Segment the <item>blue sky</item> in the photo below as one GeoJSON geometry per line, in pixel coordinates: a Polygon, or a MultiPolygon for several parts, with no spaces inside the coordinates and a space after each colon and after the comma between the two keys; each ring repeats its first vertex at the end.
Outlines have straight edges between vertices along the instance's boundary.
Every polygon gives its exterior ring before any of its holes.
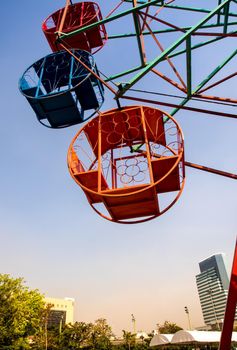
{"type": "MultiPolygon", "coordinates": [[[[94,213],[88,204],[84,195],[71,178],[67,169],[66,159],[68,146],[80,126],[59,130],[50,130],[40,125],[27,102],[18,90],[18,80],[25,69],[38,59],[51,52],[40,28],[44,18],[65,4],[63,0],[52,1],[48,0],[34,1],[26,0],[5,3],[1,5],[2,18],[1,49],[1,114],[0,143],[1,147],[0,222],[1,251],[0,258],[1,273],[8,273],[16,277],[23,276],[30,288],[37,288],[48,297],[74,297],[76,301],[75,319],[88,322],[104,316],[117,334],[123,329],[132,330],[131,314],[135,314],[138,330],[151,331],[159,323],[169,320],[188,327],[184,306],[189,306],[192,326],[201,326],[203,322],[195,282],[199,261],[215,253],[225,252],[230,270],[236,236],[236,211],[237,183],[233,180],[187,168],[186,184],[181,198],[166,214],[155,220],[139,225],[119,225],[103,220],[94,213]]],[[[237,125],[236,120],[180,111],[176,116],[184,132],[186,160],[232,172],[237,173],[237,125]]],[[[99,69],[107,74],[113,74],[137,64],[136,41],[110,40],[95,58],[99,69]]],[[[204,49],[193,56],[193,73],[196,81],[207,73],[207,61],[214,67],[235,45],[232,39],[204,49]]],[[[167,91],[165,84],[149,75],[135,87],[151,86],[152,90],[167,91]]],[[[129,17],[106,27],[109,33],[121,32],[121,28],[132,28],[132,18],[129,17]]],[[[236,97],[236,79],[218,89],[221,95],[236,97]]],[[[117,2],[113,0],[109,2],[99,1],[104,16],[117,2]]],[[[116,106],[111,94],[107,93],[103,111],[116,106]]],[[[231,73],[235,63],[234,59],[224,72],[231,73]]],[[[148,53],[151,58],[156,52],[148,46],[148,53]]],[[[176,21],[185,22],[186,18],[181,15],[176,21]]],[[[194,17],[186,20],[191,22],[199,19],[194,17]]],[[[182,62],[177,61],[178,66],[182,68],[182,62]]],[[[203,108],[203,104],[194,105],[203,108]]],[[[123,101],[124,106],[130,102],[123,101]]],[[[166,44],[162,36],[161,41],[166,44]]]]}

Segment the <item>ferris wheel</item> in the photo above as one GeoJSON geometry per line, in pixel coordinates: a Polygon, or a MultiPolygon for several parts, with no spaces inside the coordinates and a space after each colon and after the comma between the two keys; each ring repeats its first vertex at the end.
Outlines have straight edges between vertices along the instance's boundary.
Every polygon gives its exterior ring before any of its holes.
{"type": "Polygon", "coordinates": [[[85,193],[89,203],[101,216],[115,222],[124,223],[135,223],[149,220],[161,215],[171,207],[179,198],[185,184],[185,167],[190,167],[237,179],[237,175],[184,160],[184,142],[181,128],[173,117],[178,112],[185,110],[236,119],[235,109],[237,101],[234,97],[215,94],[219,87],[237,76],[236,70],[226,75],[224,70],[236,57],[237,51],[234,47],[237,5],[236,1],[210,1],[207,8],[195,7],[201,2],[195,1],[187,2],[183,0],[120,1],[103,19],[99,5],[93,2],[74,2],[67,0],[65,6],[47,17],[42,24],[42,29],[53,53],[41,58],[27,69],[20,80],[20,89],[32,107],[40,123],[51,128],[62,128],[84,122],[95,116],[80,130],[71,143],[68,154],[68,162],[69,170],[73,178],[85,193]],[[112,66],[113,74],[104,67],[97,67],[96,54],[112,41],[118,43],[119,38],[122,42],[121,59],[128,57],[127,69],[121,71],[119,64],[112,66]],[[99,112],[103,104],[107,90],[118,108],[104,112],[99,112]],[[228,54],[219,51],[215,54],[215,46],[224,39],[232,40],[228,54]],[[204,62],[199,51],[208,48],[213,50],[212,55],[204,62]],[[109,34],[106,26],[116,23],[116,33],[109,34]],[[174,108],[169,114],[157,108],[158,106],[174,108]],[[121,106],[125,100],[136,102],[136,106],[121,106]],[[205,76],[194,76],[200,65],[205,76]],[[214,110],[208,106],[215,104],[214,110]],[[195,61],[195,70],[191,63],[195,61]],[[216,60],[217,66],[212,68],[216,60]]]}
{"type": "Polygon", "coordinates": [[[175,114],[187,111],[226,118],[237,118],[236,113],[237,101],[233,91],[228,86],[237,77],[236,64],[237,51],[235,42],[237,35],[237,0],[211,0],[200,5],[200,1],[172,0],[120,0],[104,18],[98,4],[91,1],[82,2],[67,0],[65,6],[47,17],[42,24],[42,30],[53,52],[35,62],[25,71],[20,79],[19,87],[34,111],[39,122],[47,127],[56,129],[86,122],[72,140],[68,153],[68,165],[71,176],[84,192],[90,205],[99,215],[113,222],[131,224],[150,220],[163,214],[177,201],[181,194],[185,183],[185,168],[190,167],[237,180],[237,175],[221,170],[186,161],[184,154],[184,137],[180,126],[174,118],[175,114]],[[106,46],[111,45],[120,54],[115,64],[108,64],[110,59],[106,58],[104,66],[97,66],[96,55],[99,50],[101,54],[106,46]],[[107,94],[116,107],[106,111],[100,111],[107,94]],[[161,110],[159,106],[172,108],[171,113],[161,110]],[[228,43],[222,51],[222,41],[228,43]],[[125,101],[130,101],[131,105],[124,105],[125,101]]]}

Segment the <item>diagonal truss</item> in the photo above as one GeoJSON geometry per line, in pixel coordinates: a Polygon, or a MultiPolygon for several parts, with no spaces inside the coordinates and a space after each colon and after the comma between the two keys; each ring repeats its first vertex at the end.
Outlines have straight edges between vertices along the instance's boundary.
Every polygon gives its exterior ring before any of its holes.
{"type": "MultiPolygon", "coordinates": [[[[196,82],[193,76],[193,60],[194,54],[203,48],[214,45],[227,37],[229,41],[237,36],[237,2],[233,0],[212,0],[212,8],[208,8],[208,3],[205,8],[187,6],[186,0],[152,0],[148,1],[134,0],[121,0],[109,13],[103,20],[87,25],[69,33],[58,32],[58,41],[62,48],[70,52],[64,44],[65,39],[100,25],[117,21],[127,16],[132,16],[134,27],[134,32],[108,35],[109,40],[119,39],[123,40],[135,38],[137,45],[137,49],[140,65],[130,67],[124,71],[119,71],[113,75],[102,74],[105,78],[97,77],[113,95],[120,107],[119,99],[125,99],[173,107],[170,114],[174,115],[181,109],[191,110],[200,113],[224,117],[237,118],[236,113],[222,110],[213,110],[209,108],[198,108],[186,105],[190,102],[200,101],[204,103],[215,103],[215,106],[237,107],[237,99],[229,96],[219,96],[212,93],[208,95],[209,91],[218,87],[222,84],[237,76],[237,71],[230,72],[223,76],[224,69],[237,56],[237,49],[233,50],[214,68],[200,81],[196,82]],[[135,85],[142,81],[150,73],[168,84],[173,94],[174,89],[179,91],[181,102],[177,104],[172,101],[163,101],[157,100],[157,96],[163,94],[156,91],[134,89],[135,85]],[[199,19],[197,23],[186,26],[176,20],[180,14],[191,15],[197,15],[199,19]],[[148,57],[146,42],[147,38],[153,42],[154,50],[154,57],[148,57]],[[165,37],[171,35],[175,36],[171,44],[165,45],[161,42],[165,37]],[[119,78],[126,78],[135,73],[127,82],[119,82],[119,78]],[[162,14],[170,13],[174,14],[171,20],[162,14]],[[181,69],[176,66],[176,60],[183,63],[181,69]],[[164,64],[169,67],[170,72],[164,71],[164,64]],[[118,12],[123,7],[127,7],[124,11],[118,12]],[[137,96],[132,96],[131,92],[136,92],[137,96]],[[148,93],[148,99],[143,95],[148,93]],[[142,95],[138,96],[141,91],[142,95]]],[[[186,162],[186,166],[237,179],[237,175],[188,162],[186,162]]],[[[172,97],[171,92],[166,95],[172,97]]],[[[67,0],[66,7],[70,2],[67,0]]]]}

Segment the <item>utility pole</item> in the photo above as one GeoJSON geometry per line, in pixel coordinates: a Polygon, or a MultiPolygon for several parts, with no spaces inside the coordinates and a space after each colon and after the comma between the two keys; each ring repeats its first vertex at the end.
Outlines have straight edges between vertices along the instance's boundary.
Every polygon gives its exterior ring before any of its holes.
{"type": "Polygon", "coordinates": [[[191,325],[189,311],[187,306],[184,307],[185,312],[187,315],[188,320],[189,330],[191,330],[191,325]]]}
{"type": "Polygon", "coordinates": [[[132,320],[133,330],[133,334],[136,334],[136,320],[133,314],[131,314],[132,320]]]}
{"type": "Polygon", "coordinates": [[[60,318],[59,327],[59,335],[61,335],[62,331],[62,326],[64,315],[62,314],[60,318]]]}

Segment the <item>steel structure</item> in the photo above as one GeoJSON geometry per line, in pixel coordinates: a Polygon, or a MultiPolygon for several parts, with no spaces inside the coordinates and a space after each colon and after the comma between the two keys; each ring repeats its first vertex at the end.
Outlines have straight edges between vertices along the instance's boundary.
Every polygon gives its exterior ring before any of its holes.
{"type": "MultiPolygon", "coordinates": [[[[121,0],[108,17],[96,23],[91,24],[70,33],[59,33],[59,44],[64,39],[100,25],[109,23],[127,16],[132,16],[135,31],[128,33],[120,33],[108,36],[108,40],[134,38],[137,42],[138,53],[140,64],[130,67],[126,70],[107,75],[104,84],[113,93],[119,107],[121,99],[164,106],[173,107],[171,115],[175,115],[179,110],[188,110],[209,115],[214,115],[219,117],[236,118],[236,112],[237,100],[235,96],[219,95],[220,88],[237,76],[236,65],[232,64],[236,57],[237,51],[233,41],[237,34],[236,26],[237,22],[237,0],[219,0],[205,2],[205,7],[201,8],[199,1],[159,0],[142,1],[136,0],[121,0]],[[229,52],[218,52],[205,61],[206,74],[200,79],[194,78],[193,67],[192,63],[199,51],[207,48],[214,47],[224,39],[231,41],[229,52]],[[146,78],[147,74],[152,74],[166,82],[170,89],[163,91],[136,88],[136,84],[146,78]],[[147,53],[146,38],[152,41],[157,51],[147,53]],[[161,70],[165,64],[175,73],[175,80],[161,70]],[[216,66],[206,67],[214,57],[217,59],[216,66]],[[173,40],[164,40],[167,44],[160,43],[162,39],[173,35],[173,40]],[[179,71],[173,61],[181,63],[183,68],[179,71]],[[128,4],[132,6],[120,12],[115,12],[128,4]],[[178,20],[180,12],[183,16],[183,22],[178,20]],[[211,102],[215,104],[215,110],[209,107],[211,102]],[[180,98],[180,102],[176,103],[173,98],[180,98]],[[167,99],[162,101],[160,97],[166,95],[167,99]],[[121,83],[120,78],[127,80],[121,83]],[[187,18],[191,19],[188,25],[187,18]],[[197,103],[203,106],[197,107],[197,103]],[[170,12],[174,15],[169,16],[170,12]]],[[[232,286],[237,275],[232,273],[231,285],[227,313],[224,325],[224,330],[219,350],[230,349],[230,339],[233,324],[228,319],[228,312],[232,314],[236,304],[236,288],[232,286]]],[[[228,177],[237,180],[237,175],[186,161],[185,165],[201,170],[228,177]]],[[[236,266],[236,253],[235,255],[234,266],[236,266]]]]}
{"type": "Polygon", "coordinates": [[[231,349],[231,331],[233,328],[236,309],[237,303],[237,242],[236,242],[233,261],[230,283],[229,291],[227,301],[225,316],[222,334],[220,343],[220,347],[219,350],[222,350],[227,349],[227,350],[231,349]]]}
{"type": "MultiPolygon", "coordinates": [[[[71,20],[71,16],[74,12],[73,8],[79,8],[83,15],[83,2],[77,6],[70,0],[66,0],[65,7],[45,21],[43,29],[53,51],[64,50],[69,54],[112,94],[119,110],[127,110],[133,107],[121,107],[122,101],[126,100],[173,108],[169,114],[173,116],[182,109],[202,114],[228,118],[236,118],[237,98],[225,87],[237,77],[236,64],[236,56],[237,52],[235,41],[237,34],[237,0],[209,0],[202,3],[204,7],[200,7],[200,0],[170,0],[120,0],[103,19],[97,5],[89,5],[89,16],[81,17],[79,21],[75,22],[71,20]],[[82,49],[86,47],[92,53],[102,48],[107,38],[111,43],[117,39],[123,40],[123,47],[121,60],[110,69],[105,66],[100,68],[102,72],[94,70],[72,51],[73,48],[82,49]],[[127,56],[129,64],[126,68],[121,64],[122,59],[127,56]],[[89,33],[96,33],[98,41],[93,36],[91,40],[89,33]],[[116,32],[111,34],[107,27],[113,28],[116,32]],[[228,45],[222,50],[223,39],[228,45]],[[54,39],[47,31],[50,27],[54,39]],[[127,27],[123,20],[129,18],[127,27]],[[48,25],[49,20],[53,22],[53,26],[48,25]],[[118,29],[123,28],[122,32],[118,33],[118,29]],[[136,46],[136,55],[134,49],[134,42],[136,46]],[[209,106],[215,105],[214,110],[209,106]],[[201,70],[197,72],[199,65],[201,70]]],[[[114,141],[115,135],[106,136],[107,144],[105,152],[101,152],[102,144],[99,140],[102,136],[102,117],[106,119],[108,112],[96,117],[97,123],[92,137],[89,131],[91,124],[96,125],[96,121],[91,121],[82,129],[93,151],[97,146],[99,158],[96,155],[86,171],[79,160],[74,144],[78,134],[74,139],[69,152],[69,167],[71,172],[92,202],[98,200],[104,202],[110,210],[113,205],[107,200],[111,194],[104,196],[103,191],[107,191],[102,175],[101,160],[106,152],[124,144],[125,135],[124,122],[120,124],[117,134],[123,134],[119,141],[114,141]],[[95,184],[93,177],[86,181],[87,187],[82,182],[83,174],[92,171],[96,163],[98,167],[96,180],[95,184]],[[98,145],[90,141],[99,136],[98,145]]],[[[132,134],[128,137],[131,156],[138,159],[142,151],[142,155],[151,159],[147,160],[151,179],[154,174],[151,163],[154,154],[151,150],[150,141],[146,131],[146,121],[143,120],[143,136],[135,139],[139,144],[134,144],[132,134]]],[[[235,255],[227,312],[231,314],[236,303],[236,253],[235,255]]],[[[237,175],[205,166],[183,161],[186,166],[209,172],[237,180],[237,175]]],[[[229,341],[231,330],[231,324],[226,316],[223,335],[219,350],[230,350],[229,341]]],[[[160,178],[147,187],[157,191],[160,178]]],[[[162,119],[164,124],[171,119],[169,115],[162,119]]],[[[112,219],[119,221],[116,213],[111,213],[112,219]]],[[[131,122],[128,117],[125,122],[132,128],[131,122]]],[[[111,182],[115,181],[111,167],[111,182]]],[[[113,128],[118,127],[116,122],[113,118],[113,128]]],[[[140,106],[142,116],[145,107],[140,106]]],[[[167,176],[172,172],[173,168],[168,170],[167,176]]],[[[138,194],[146,191],[139,189],[138,194]]],[[[157,216],[157,212],[153,211],[153,215],[157,216]]],[[[125,197],[129,197],[128,192],[125,197]]]]}
{"type": "MultiPolygon", "coordinates": [[[[122,0],[110,12],[108,16],[98,22],[87,25],[68,33],[58,32],[57,44],[63,49],[67,50],[64,41],[72,37],[102,25],[110,25],[128,16],[134,22],[134,32],[109,34],[106,38],[110,41],[117,39],[123,40],[124,46],[124,53],[126,57],[126,41],[129,41],[128,48],[133,38],[137,44],[137,58],[132,60],[128,57],[128,61],[131,65],[127,70],[114,72],[112,76],[106,70],[106,66],[100,67],[103,73],[101,81],[104,85],[113,95],[119,106],[123,100],[135,101],[161,106],[174,107],[170,114],[174,115],[180,110],[186,110],[201,114],[214,115],[220,117],[236,118],[237,99],[233,96],[224,96],[218,93],[221,87],[228,82],[235,79],[237,75],[236,69],[233,63],[236,58],[237,51],[234,44],[234,40],[237,35],[237,2],[233,0],[211,0],[205,3],[206,7],[200,9],[200,2],[193,0],[188,3],[184,0],[152,0],[148,1],[122,0]],[[213,49],[213,55],[204,62],[206,74],[201,78],[196,76],[194,70],[199,66],[196,62],[193,69],[192,61],[196,61],[205,48],[213,49]],[[163,91],[145,88],[141,89],[139,83],[142,85],[148,74],[151,79],[157,76],[157,81],[164,86],[163,91]],[[216,44],[221,43],[225,39],[230,40],[229,52],[221,52],[219,47],[215,50],[216,44]],[[133,61],[140,61],[139,65],[132,65],[133,61]],[[208,106],[215,104],[215,110],[208,106]],[[228,67],[228,74],[224,71],[228,67]],[[216,61],[216,66],[212,67],[216,61]],[[196,106],[201,104],[201,108],[196,106]],[[191,23],[184,26],[187,22],[191,23]],[[178,104],[177,99],[181,100],[178,104]]],[[[199,165],[192,162],[186,162],[186,166],[232,178],[237,180],[237,174],[233,174],[206,166],[199,165]]],[[[70,6],[71,2],[67,0],[65,10],[70,6]]],[[[112,69],[119,70],[117,66],[112,69]]]]}

